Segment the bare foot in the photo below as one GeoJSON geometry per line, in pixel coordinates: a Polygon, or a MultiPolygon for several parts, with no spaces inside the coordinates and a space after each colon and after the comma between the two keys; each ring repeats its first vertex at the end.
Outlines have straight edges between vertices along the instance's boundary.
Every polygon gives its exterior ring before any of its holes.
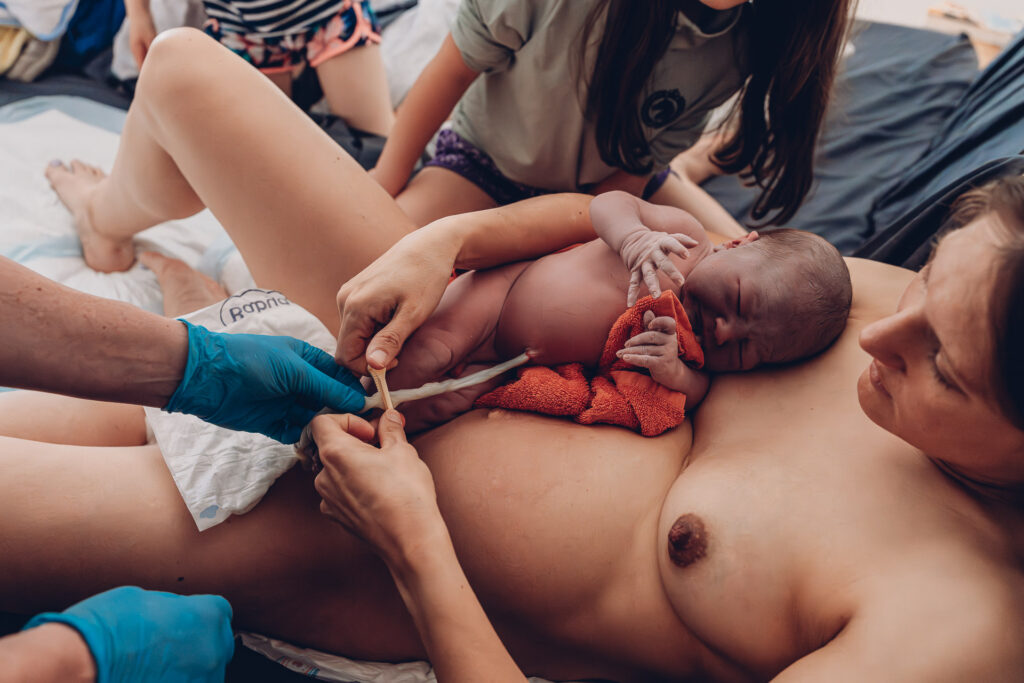
{"type": "Polygon", "coordinates": [[[131,238],[111,238],[100,233],[91,218],[90,197],[95,188],[106,176],[101,170],[76,160],[69,167],[58,161],[51,162],[44,173],[62,202],[71,213],[82,245],[85,262],[95,270],[102,272],[116,272],[128,270],[134,262],[135,256],[131,238]]]}
{"type": "Polygon", "coordinates": [[[149,251],[141,253],[138,260],[155,273],[163,293],[164,316],[176,317],[202,308],[227,298],[228,294],[217,282],[195,270],[179,259],[172,259],[156,252],[149,251]]]}

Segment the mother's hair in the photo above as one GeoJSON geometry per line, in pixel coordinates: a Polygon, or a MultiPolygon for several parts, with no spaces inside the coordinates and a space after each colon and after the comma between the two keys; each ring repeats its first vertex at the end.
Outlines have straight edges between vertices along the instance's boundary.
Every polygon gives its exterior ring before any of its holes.
{"type": "Polygon", "coordinates": [[[992,266],[995,280],[990,314],[994,341],[990,383],[1002,414],[1020,429],[1024,430],[1024,175],[1003,177],[967,192],[958,199],[953,209],[951,223],[953,227],[960,227],[985,215],[996,217],[998,254],[992,266]]]}

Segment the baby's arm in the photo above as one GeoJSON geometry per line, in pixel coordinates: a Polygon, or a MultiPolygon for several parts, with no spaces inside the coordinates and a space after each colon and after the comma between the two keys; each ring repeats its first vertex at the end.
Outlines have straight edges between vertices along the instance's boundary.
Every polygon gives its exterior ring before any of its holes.
{"type": "Polygon", "coordinates": [[[370,173],[392,196],[396,196],[405,186],[416,162],[422,154],[427,143],[451,113],[455,105],[479,74],[467,66],[450,33],[436,55],[424,69],[397,110],[395,123],[375,167],[370,173]]]}
{"type": "Polygon", "coordinates": [[[675,320],[669,316],[656,317],[653,311],[646,311],[644,317],[646,331],[631,338],[617,354],[619,358],[633,365],[646,368],[654,380],[670,389],[684,393],[686,397],[686,408],[691,409],[703,400],[709,387],[709,378],[707,373],[690,368],[680,359],[675,320]]]}
{"type": "Polygon", "coordinates": [[[155,38],[157,33],[150,9],[150,0],[125,0],[125,10],[129,23],[129,46],[137,65],[140,69],[152,42],[155,38]]]}
{"type": "Polygon", "coordinates": [[[596,196],[590,203],[590,214],[594,230],[602,240],[618,253],[631,273],[630,287],[627,296],[627,305],[632,306],[637,300],[641,277],[654,298],[662,293],[655,270],[660,269],[680,287],[683,283],[683,277],[668,257],[669,252],[685,258],[689,257],[689,248],[699,248],[698,257],[710,250],[710,243],[702,226],[688,213],[678,208],[651,204],[625,192],[615,191],[596,196]]]}

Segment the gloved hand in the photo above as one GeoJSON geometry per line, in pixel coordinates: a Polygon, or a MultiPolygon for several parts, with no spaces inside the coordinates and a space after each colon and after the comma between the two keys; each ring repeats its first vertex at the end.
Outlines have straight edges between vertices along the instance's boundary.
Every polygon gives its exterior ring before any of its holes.
{"type": "Polygon", "coordinates": [[[324,406],[340,412],[357,412],[363,409],[365,394],[357,378],[321,350],[293,337],[217,333],[184,321],[188,329],[189,351],[183,379],[163,410],[192,414],[216,425],[237,430],[262,433],[283,443],[297,442],[302,429],[324,406]]]}
{"type": "Polygon", "coordinates": [[[233,610],[223,597],[208,595],[186,596],[143,590],[136,587],[121,587],[93,596],[60,613],[44,613],[36,616],[25,625],[26,630],[47,623],[64,623],[80,633],[92,653],[97,669],[97,683],[175,682],[222,683],[226,667],[233,654],[234,642],[230,622],[233,610]]]}

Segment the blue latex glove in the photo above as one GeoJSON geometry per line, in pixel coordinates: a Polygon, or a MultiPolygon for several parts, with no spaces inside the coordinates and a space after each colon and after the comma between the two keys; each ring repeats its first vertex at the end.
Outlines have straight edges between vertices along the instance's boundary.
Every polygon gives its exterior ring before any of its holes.
{"type": "Polygon", "coordinates": [[[220,596],[207,595],[187,596],[143,590],[136,587],[121,587],[93,596],[60,613],[46,613],[35,616],[25,625],[26,630],[47,623],[64,623],[80,633],[92,653],[97,669],[97,683],[135,683],[142,681],[161,683],[223,683],[227,664],[233,655],[234,641],[230,623],[232,611],[228,602],[220,596]]]}
{"type": "Polygon", "coordinates": [[[261,433],[284,443],[296,443],[303,427],[325,406],[339,412],[360,412],[365,404],[365,393],[357,378],[323,351],[293,337],[218,333],[182,320],[188,328],[189,353],[183,378],[164,410],[191,414],[217,425],[236,430],[261,433]]]}

